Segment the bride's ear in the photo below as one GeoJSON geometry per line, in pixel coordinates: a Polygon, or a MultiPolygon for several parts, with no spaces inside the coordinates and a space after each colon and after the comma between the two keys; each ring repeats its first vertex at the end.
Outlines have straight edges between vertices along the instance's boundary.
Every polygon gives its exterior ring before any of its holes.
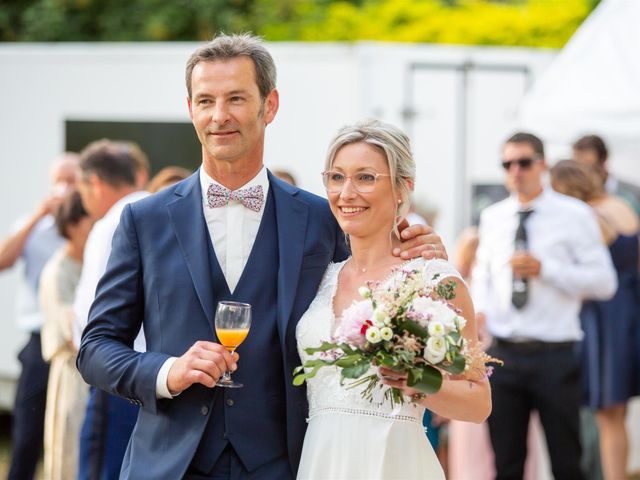
{"type": "Polygon", "coordinates": [[[405,181],[407,185],[407,189],[411,192],[415,191],[414,190],[414,183],[412,179],[409,179],[407,178],[403,180],[405,181]]]}

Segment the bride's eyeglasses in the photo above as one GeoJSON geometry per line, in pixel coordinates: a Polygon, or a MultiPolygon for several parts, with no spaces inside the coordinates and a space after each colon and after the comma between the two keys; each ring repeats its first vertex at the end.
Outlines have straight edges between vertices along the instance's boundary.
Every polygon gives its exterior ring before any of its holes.
{"type": "Polygon", "coordinates": [[[370,193],[374,190],[379,177],[390,177],[390,174],[385,174],[373,172],[359,172],[353,175],[345,175],[344,173],[336,171],[327,171],[322,172],[323,182],[327,192],[334,193],[341,192],[346,184],[347,180],[351,180],[351,184],[355,191],[359,193],[370,193]]]}

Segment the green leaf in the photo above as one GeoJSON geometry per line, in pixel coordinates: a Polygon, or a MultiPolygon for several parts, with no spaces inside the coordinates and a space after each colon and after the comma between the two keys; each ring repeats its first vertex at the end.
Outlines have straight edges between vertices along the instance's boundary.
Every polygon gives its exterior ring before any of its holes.
{"type": "Polygon", "coordinates": [[[331,350],[333,350],[339,347],[337,344],[329,342],[323,342],[320,347],[310,347],[305,349],[305,351],[308,355],[312,355],[319,352],[325,352],[331,350]]]}
{"type": "Polygon", "coordinates": [[[357,379],[363,375],[369,370],[371,364],[368,360],[350,367],[344,368],[340,371],[343,378],[357,379]]]}
{"type": "Polygon", "coordinates": [[[345,368],[353,366],[362,360],[362,354],[353,354],[351,355],[343,356],[335,361],[334,364],[339,367],[345,368]]]}
{"type": "Polygon", "coordinates": [[[304,374],[300,374],[293,377],[293,385],[296,386],[300,386],[304,383],[306,379],[306,375],[304,374]]]}
{"type": "Polygon", "coordinates": [[[463,373],[465,368],[466,362],[464,356],[458,354],[454,357],[453,361],[449,364],[440,364],[441,368],[446,371],[453,374],[459,374],[463,373]]]}
{"type": "Polygon", "coordinates": [[[408,332],[409,333],[421,338],[427,338],[428,334],[427,330],[416,322],[410,319],[407,319],[399,324],[399,328],[408,332]]]}
{"type": "Polygon", "coordinates": [[[442,382],[442,375],[440,371],[431,366],[423,366],[425,367],[414,368],[409,370],[409,374],[407,382],[408,385],[421,391],[428,394],[436,393],[441,388],[442,382]]]}

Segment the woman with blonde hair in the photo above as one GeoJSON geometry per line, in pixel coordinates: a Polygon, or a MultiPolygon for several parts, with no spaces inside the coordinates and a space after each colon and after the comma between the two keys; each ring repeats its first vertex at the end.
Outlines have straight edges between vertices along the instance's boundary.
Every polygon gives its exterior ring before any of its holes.
{"type": "Polygon", "coordinates": [[[600,438],[600,452],[604,476],[608,480],[626,479],[626,467],[629,447],[625,423],[628,399],[640,393],[636,377],[639,366],[636,341],[638,337],[640,310],[638,295],[639,237],[640,222],[634,211],[624,200],[606,193],[601,178],[587,167],[573,160],[562,160],[551,168],[551,182],[554,189],[561,193],[583,200],[593,208],[601,229],[603,240],[608,246],[618,277],[618,288],[614,297],[607,301],[586,301],[581,312],[581,322],[585,335],[582,345],[583,384],[586,405],[594,410],[600,438]]]}
{"type": "MultiPolygon", "coordinates": [[[[311,359],[305,348],[319,345],[333,334],[343,319],[343,312],[359,297],[358,289],[369,281],[386,283],[397,281],[402,260],[392,255],[392,248],[399,244],[398,224],[408,213],[415,175],[415,168],[408,137],[396,127],[376,121],[368,121],[345,127],[339,131],[329,148],[323,178],[331,210],[350,242],[352,255],[347,261],[329,265],[314,300],[297,325],[296,336],[302,362],[311,359]]],[[[446,378],[438,392],[426,397],[407,385],[407,374],[382,367],[370,367],[378,371],[386,386],[401,389],[407,402],[396,409],[388,403],[372,403],[362,397],[362,387],[347,389],[342,386],[339,371],[334,368],[325,368],[307,382],[309,418],[298,475],[300,479],[354,478],[380,479],[385,478],[444,479],[443,471],[424,433],[422,420],[425,408],[445,417],[477,422],[484,421],[491,411],[490,387],[486,380],[468,381],[461,378],[446,378]]],[[[456,283],[456,296],[451,302],[467,321],[462,333],[469,341],[478,342],[473,307],[465,282],[455,268],[445,261],[417,259],[403,265],[423,272],[423,278],[434,285],[446,280],[456,283]]]]}

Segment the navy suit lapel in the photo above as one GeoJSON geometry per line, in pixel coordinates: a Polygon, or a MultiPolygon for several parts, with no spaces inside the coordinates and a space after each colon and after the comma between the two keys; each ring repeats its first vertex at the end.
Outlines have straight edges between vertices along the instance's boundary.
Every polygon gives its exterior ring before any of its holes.
{"type": "Polygon", "coordinates": [[[275,204],[278,235],[278,244],[280,264],[278,274],[278,299],[277,303],[279,332],[282,345],[286,345],[286,336],[287,328],[297,291],[297,285],[301,267],[308,215],[308,205],[297,198],[298,189],[287,184],[277,179],[268,171],[270,186],[273,190],[275,204]]]}
{"type": "Polygon", "coordinates": [[[178,186],[175,192],[176,199],[166,205],[181,249],[189,271],[198,297],[204,312],[213,329],[214,304],[212,287],[213,280],[208,259],[210,239],[203,213],[201,188],[199,181],[199,169],[191,177],[178,186]]]}

